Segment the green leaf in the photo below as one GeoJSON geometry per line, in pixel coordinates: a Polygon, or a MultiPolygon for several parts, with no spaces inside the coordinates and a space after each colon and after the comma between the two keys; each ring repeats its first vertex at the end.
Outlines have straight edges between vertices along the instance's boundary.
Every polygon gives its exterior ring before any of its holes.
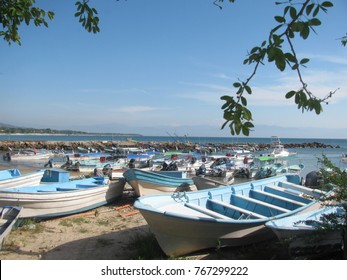
{"type": "Polygon", "coordinates": [[[303,39],[307,39],[309,35],[310,31],[309,26],[308,28],[308,24],[305,24],[302,29],[300,33],[300,35],[303,39]]]}
{"type": "Polygon", "coordinates": [[[276,16],[274,17],[277,22],[281,23],[285,23],[285,18],[280,16],[276,16]]]}
{"type": "Polygon", "coordinates": [[[305,64],[309,62],[309,59],[307,58],[305,58],[301,60],[300,63],[301,64],[305,64]]]}
{"type": "Polygon", "coordinates": [[[251,88],[247,85],[246,84],[245,89],[248,94],[252,94],[252,92],[251,88]]]}
{"type": "Polygon", "coordinates": [[[333,3],[329,1],[326,1],[322,3],[321,6],[329,8],[329,7],[333,7],[333,3]]]}
{"type": "Polygon", "coordinates": [[[290,13],[290,15],[292,19],[296,19],[297,15],[297,12],[295,8],[294,7],[290,7],[290,11],[289,9],[290,13]]]}
{"type": "Polygon", "coordinates": [[[316,5],[313,3],[311,4],[309,4],[306,8],[306,14],[309,15],[314,7],[316,5]]]}
{"type": "Polygon", "coordinates": [[[225,121],[222,126],[221,129],[224,129],[225,127],[229,122],[230,121],[225,121]]]}
{"type": "Polygon", "coordinates": [[[241,102],[243,106],[247,106],[247,99],[246,98],[242,96],[241,98],[241,102]]]}
{"type": "Polygon", "coordinates": [[[249,132],[250,132],[248,127],[244,126],[242,126],[242,131],[243,135],[248,136],[249,136],[249,132]]]}
{"type": "Polygon", "coordinates": [[[289,61],[293,63],[296,63],[297,61],[296,57],[292,54],[290,53],[285,53],[285,58],[289,61]]]}
{"type": "Polygon", "coordinates": [[[321,21],[317,18],[313,18],[309,20],[308,23],[310,26],[317,26],[321,25],[321,21]]]}
{"type": "Polygon", "coordinates": [[[289,91],[285,96],[286,99],[289,99],[293,97],[296,93],[296,91],[292,90],[293,91],[289,91]]]}
{"type": "Polygon", "coordinates": [[[313,13],[313,17],[316,17],[319,12],[319,8],[320,10],[319,6],[317,6],[314,11],[313,13]]]}
{"type": "Polygon", "coordinates": [[[253,123],[249,122],[245,122],[244,125],[249,128],[253,128],[254,127],[253,123]]]}
{"type": "Polygon", "coordinates": [[[242,107],[243,117],[245,120],[252,120],[252,114],[246,107],[242,107]]]}

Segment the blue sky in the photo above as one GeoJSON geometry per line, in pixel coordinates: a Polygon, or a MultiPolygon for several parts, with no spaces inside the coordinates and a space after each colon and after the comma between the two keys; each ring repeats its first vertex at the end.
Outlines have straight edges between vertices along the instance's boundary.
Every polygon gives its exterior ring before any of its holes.
{"type": "MultiPolygon", "coordinates": [[[[228,129],[220,130],[223,121],[220,96],[234,93],[232,85],[238,78],[243,79],[251,73],[252,67],[242,65],[248,51],[266,39],[270,29],[275,26],[274,15],[280,14],[281,9],[271,1],[238,0],[234,5],[226,1],[222,10],[213,5],[213,0],[120,0],[91,0],[89,4],[99,11],[101,32],[97,34],[87,33],[74,17],[75,8],[73,0],[56,1],[37,1],[37,6],[55,11],[55,20],[49,24],[49,28],[21,27],[22,46],[10,45],[0,40],[0,95],[1,99],[0,122],[26,127],[81,130],[92,132],[137,133],[145,135],[164,135],[171,134],[195,136],[230,136],[228,129]]],[[[343,47],[337,39],[347,33],[347,0],[334,1],[335,7],[320,17],[323,23],[307,41],[297,40],[297,52],[299,56],[311,58],[309,67],[303,71],[304,78],[313,92],[321,98],[334,89],[339,89],[330,103],[319,116],[312,112],[301,113],[292,102],[285,99],[285,92],[301,87],[294,73],[288,72],[281,73],[272,65],[262,66],[251,84],[253,93],[248,102],[253,114],[255,129],[250,136],[257,137],[269,137],[274,134],[283,137],[302,137],[347,138],[347,47],[343,47]]]]}

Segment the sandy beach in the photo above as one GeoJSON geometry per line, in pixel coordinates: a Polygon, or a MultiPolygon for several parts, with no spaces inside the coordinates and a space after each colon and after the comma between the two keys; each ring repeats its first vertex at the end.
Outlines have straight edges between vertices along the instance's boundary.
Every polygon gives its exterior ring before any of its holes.
{"type": "MultiPolygon", "coordinates": [[[[113,203],[84,213],[41,221],[35,221],[31,219],[25,219],[21,226],[11,232],[0,251],[0,260],[128,260],[151,259],[168,259],[161,250],[147,223],[138,210],[134,209],[133,204],[136,199],[135,193],[127,183],[122,198],[113,203]]],[[[219,259],[232,260],[265,260],[280,259],[284,260],[293,258],[278,240],[275,238],[264,242],[236,248],[213,248],[188,255],[183,257],[184,259],[213,260],[219,259]]],[[[20,166],[21,173],[26,173],[36,169],[25,166],[20,166]]],[[[323,256],[323,259],[340,259],[340,256],[323,256]]],[[[5,169],[10,167],[0,165],[0,168],[5,169]]]]}
{"type": "Polygon", "coordinates": [[[124,198],[120,201],[84,213],[38,222],[31,220],[25,220],[22,226],[12,231],[5,243],[0,253],[0,260],[35,260],[39,259],[56,260],[93,260],[132,259],[136,258],[136,251],[131,248],[131,242],[139,236],[148,234],[149,228],[145,221],[139,213],[134,210],[132,206],[134,199],[129,192],[125,191],[124,198]]]}
{"type": "MultiPolygon", "coordinates": [[[[123,197],[114,203],[83,213],[41,221],[36,221],[32,219],[24,219],[19,227],[11,231],[0,252],[0,260],[127,260],[150,259],[168,259],[161,250],[147,223],[138,210],[134,209],[133,204],[136,199],[135,193],[130,186],[126,184],[123,197]],[[146,252],[151,250],[155,252],[146,252]]],[[[271,241],[240,248],[213,248],[182,257],[186,259],[287,259],[286,252],[276,240],[271,241]],[[259,251],[264,252],[259,255],[259,251]]],[[[32,171],[31,169],[21,169],[24,173],[32,171]]]]}
{"type": "MultiPolygon", "coordinates": [[[[126,189],[123,199],[110,205],[101,207],[89,212],[38,222],[26,220],[25,224],[11,232],[0,253],[0,260],[129,260],[152,259],[169,259],[162,252],[142,215],[132,207],[135,198],[130,190],[126,189]],[[143,252],[143,250],[153,250],[157,252],[153,255],[149,252],[143,252]],[[151,245],[145,244],[152,241],[151,245]]],[[[184,256],[183,259],[203,260],[228,259],[255,260],[285,259],[289,258],[282,246],[275,239],[271,241],[240,248],[222,248],[218,250],[214,248],[184,256]]]]}

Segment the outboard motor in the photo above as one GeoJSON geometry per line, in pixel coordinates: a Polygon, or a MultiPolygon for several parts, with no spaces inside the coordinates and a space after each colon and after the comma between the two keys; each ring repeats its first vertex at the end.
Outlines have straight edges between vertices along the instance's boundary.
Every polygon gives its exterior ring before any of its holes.
{"type": "Polygon", "coordinates": [[[131,168],[135,168],[135,159],[131,159],[128,164],[128,167],[131,168]]]}
{"type": "Polygon", "coordinates": [[[305,184],[306,187],[315,187],[319,186],[322,181],[322,178],[317,171],[311,171],[306,175],[305,184]]]}
{"type": "Polygon", "coordinates": [[[197,177],[198,176],[201,175],[205,175],[206,173],[206,169],[205,164],[202,164],[196,172],[197,177]]]}
{"type": "Polygon", "coordinates": [[[176,161],[175,163],[174,161],[170,163],[167,169],[167,171],[178,171],[178,167],[176,163],[176,161]]]}
{"type": "Polygon", "coordinates": [[[3,154],[3,159],[6,161],[11,161],[11,154],[12,153],[8,152],[4,155],[3,154]]]}
{"type": "Polygon", "coordinates": [[[106,164],[102,169],[102,176],[108,176],[111,180],[112,178],[112,166],[110,164],[106,164]]]}

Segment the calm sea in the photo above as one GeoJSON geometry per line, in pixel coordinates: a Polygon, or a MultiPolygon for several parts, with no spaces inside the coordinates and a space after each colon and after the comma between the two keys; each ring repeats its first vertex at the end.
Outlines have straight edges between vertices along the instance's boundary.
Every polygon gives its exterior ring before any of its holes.
{"type": "MultiPolygon", "coordinates": [[[[341,148],[310,148],[288,149],[288,150],[297,152],[296,163],[301,163],[305,165],[305,168],[302,174],[304,177],[308,172],[319,169],[318,160],[324,154],[337,166],[344,169],[347,168],[347,164],[341,162],[341,157],[343,153],[347,153],[347,139],[296,138],[282,138],[280,139],[283,144],[299,144],[317,142],[335,147],[339,146],[341,148]]],[[[142,142],[170,142],[177,141],[184,142],[189,141],[194,143],[203,144],[211,143],[215,144],[238,143],[271,143],[271,138],[232,137],[181,137],[159,136],[132,136],[131,139],[142,142]]],[[[128,136],[96,135],[22,135],[17,134],[13,135],[0,135],[0,140],[23,141],[62,141],[66,142],[81,141],[122,141],[127,140],[128,136]]],[[[0,168],[4,169],[6,165],[0,157],[0,161],[1,163],[0,168]]]]}

